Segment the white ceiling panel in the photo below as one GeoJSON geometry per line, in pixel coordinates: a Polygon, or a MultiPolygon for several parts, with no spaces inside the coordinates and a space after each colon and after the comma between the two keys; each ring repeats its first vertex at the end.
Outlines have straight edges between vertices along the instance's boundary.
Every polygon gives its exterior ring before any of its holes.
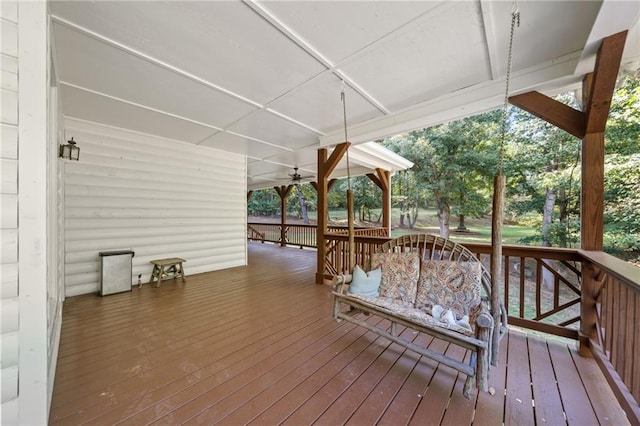
{"type": "Polygon", "coordinates": [[[241,2],[222,1],[182,2],[131,2],[109,1],[87,2],[56,2],[52,2],[52,11],[55,16],[82,26],[109,39],[190,72],[214,84],[259,103],[264,104],[311,78],[326,69],[308,54],[241,2]]]}
{"type": "Polygon", "coordinates": [[[254,138],[291,149],[296,148],[300,148],[318,143],[318,134],[267,111],[261,110],[248,116],[237,122],[227,129],[236,133],[254,138]]]}
{"type": "Polygon", "coordinates": [[[145,109],[100,96],[68,86],[62,85],[61,90],[62,106],[64,113],[68,116],[92,121],[96,121],[96,117],[100,117],[99,122],[113,126],[176,140],[195,143],[208,137],[214,130],[203,126],[145,109]]]}
{"type": "MultiPolygon", "coordinates": [[[[308,124],[315,129],[325,132],[330,132],[343,127],[343,109],[340,96],[342,88],[342,82],[334,73],[327,71],[300,87],[290,92],[270,105],[270,108],[297,120],[308,124]]],[[[364,121],[382,116],[380,111],[356,92],[347,86],[345,90],[348,117],[348,121],[364,121]]]]}
{"type": "Polygon", "coordinates": [[[437,7],[443,2],[433,1],[317,1],[261,2],[262,7],[270,11],[335,65],[379,39],[389,34],[428,11],[437,7]]]}
{"type": "Polygon", "coordinates": [[[279,164],[287,168],[291,169],[294,167],[298,167],[302,170],[304,170],[306,174],[316,174],[317,156],[317,151],[314,147],[309,149],[299,150],[292,152],[280,153],[265,159],[267,161],[274,164],[279,164]]]}
{"type": "Polygon", "coordinates": [[[445,7],[438,8],[407,29],[399,31],[367,50],[366,54],[358,55],[345,62],[341,69],[362,87],[366,87],[371,95],[391,110],[397,110],[485,80],[490,77],[490,69],[487,64],[488,55],[485,42],[481,12],[476,2],[451,2],[445,7]],[[466,31],[461,31],[459,27],[464,27],[466,31]],[[456,22],[456,26],[450,24],[456,22]]]}
{"type": "MultiPolygon", "coordinates": [[[[593,1],[579,1],[537,1],[519,2],[520,18],[520,26],[515,29],[513,47],[513,69],[518,70],[555,60],[560,57],[579,51],[585,46],[591,27],[589,23],[594,21],[601,6],[601,2],[593,1]]],[[[492,6],[494,14],[492,21],[495,28],[498,50],[498,57],[499,75],[505,75],[508,50],[508,40],[510,29],[511,11],[512,7],[510,2],[493,2],[492,6]]]]}
{"type": "MultiPolygon", "coordinates": [[[[341,80],[345,79],[349,139],[356,144],[502,107],[512,0],[435,0],[273,1],[246,0],[212,1],[102,1],[50,1],[57,69],[61,84],[62,112],[69,116],[248,155],[249,187],[272,186],[266,178],[281,179],[294,165],[314,170],[318,147],[333,147],[344,140],[342,128],[341,80]]],[[[602,38],[638,26],[640,11],[637,0],[518,0],[521,25],[515,29],[511,94],[536,90],[552,95],[578,86],[586,73],[593,71],[594,57],[602,38]]],[[[357,152],[360,145],[353,145],[352,172],[370,171],[373,164],[398,170],[403,163],[389,157],[386,164],[374,158],[385,153],[357,152]]],[[[622,64],[640,60],[640,29],[629,33],[622,64]]],[[[333,175],[346,175],[343,160],[333,175]]]]}
{"type": "Polygon", "coordinates": [[[156,66],[148,61],[62,25],[54,23],[54,27],[59,63],[59,80],[135,103],[221,128],[228,125],[256,109],[256,107],[162,67],[156,66]],[[114,64],[107,68],[103,64],[114,64]]]}
{"type": "Polygon", "coordinates": [[[253,158],[261,159],[273,156],[283,152],[283,149],[276,146],[266,144],[225,132],[220,132],[202,141],[199,145],[206,146],[245,155],[251,156],[253,158]]]}

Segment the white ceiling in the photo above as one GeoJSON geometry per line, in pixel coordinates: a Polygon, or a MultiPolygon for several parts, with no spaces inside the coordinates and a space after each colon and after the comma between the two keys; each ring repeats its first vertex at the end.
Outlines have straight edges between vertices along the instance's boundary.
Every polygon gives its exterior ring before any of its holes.
{"type": "MultiPolygon", "coordinates": [[[[401,160],[362,143],[499,107],[502,101],[512,5],[511,1],[245,1],[166,2],[144,1],[51,2],[53,32],[64,115],[248,155],[248,189],[266,188],[283,182],[296,165],[304,175],[315,174],[318,147],[331,147],[345,140],[340,90],[346,91],[349,140],[357,145],[351,149],[354,173],[381,167],[396,171],[408,165],[401,160]]],[[[579,84],[584,73],[592,71],[596,52],[602,38],[630,28],[623,63],[640,61],[640,1],[554,1],[518,0],[521,22],[514,39],[512,94],[536,90],[550,95],[579,84]]],[[[334,174],[344,176],[344,160],[334,174]]]]}

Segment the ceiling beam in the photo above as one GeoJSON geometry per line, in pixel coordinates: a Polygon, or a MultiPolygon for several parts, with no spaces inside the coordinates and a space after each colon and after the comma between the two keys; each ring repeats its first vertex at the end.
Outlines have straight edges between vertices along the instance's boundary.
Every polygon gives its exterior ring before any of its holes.
{"type": "MultiPolygon", "coordinates": [[[[225,88],[176,66],[124,44],[56,15],[52,13],[51,18],[53,22],[57,23],[100,42],[123,51],[174,73],[222,93],[235,99],[243,102],[282,118],[290,122],[320,135],[324,134],[318,130],[298,121],[284,114],[275,111],[257,102],[225,88]]],[[[255,140],[259,142],[263,141],[255,140]]]]}
{"type": "Polygon", "coordinates": [[[335,147],[333,151],[329,157],[323,165],[324,176],[329,177],[333,171],[340,161],[348,149],[351,144],[350,142],[343,142],[335,147]]]}
{"type": "Polygon", "coordinates": [[[586,132],[585,121],[585,115],[581,112],[572,108],[569,106],[536,91],[532,91],[524,94],[513,96],[509,98],[509,103],[538,117],[554,125],[576,137],[583,138],[586,132]]]}
{"type": "Polygon", "coordinates": [[[340,70],[327,58],[317,49],[301,37],[301,36],[286,25],[276,16],[269,11],[265,6],[253,0],[243,0],[245,4],[261,17],[302,49],[308,54],[333,73],[347,85],[355,91],[368,102],[384,114],[389,115],[390,111],[383,105],[340,70]]]}
{"type": "Polygon", "coordinates": [[[491,79],[494,79],[498,78],[498,64],[497,57],[498,59],[496,40],[495,27],[493,19],[493,1],[480,0],[480,7],[487,50],[487,57],[488,57],[491,79]]]}
{"type": "Polygon", "coordinates": [[[510,97],[508,102],[556,126],[581,139],[588,134],[604,132],[609,114],[610,106],[619,70],[626,39],[627,31],[623,31],[603,39],[599,48],[592,80],[590,79],[589,95],[583,108],[585,112],[581,112],[536,91],[510,97]]]}
{"type": "MultiPolygon", "coordinates": [[[[349,140],[355,144],[371,141],[417,129],[423,128],[466,117],[470,115],[493,110],[502,107],[504,100],[504,79],[499,79],[471,86],[416,105],[397,112],[389,116],[374,119],[354,125],[349,126],[349,140]]],[[[574,76],[573,72],[580,57],[579,51],[542,64],[513,73],[511,80],[512,93],[527,91],[534,87],[544,84],[549,89],[566,87],[572,84],[579,86],[581,80],[579,76],[574,76]]],[[[332,146],[344,139],[344,133],[337,130],[320,138],[320,146],[332,146]]]]}

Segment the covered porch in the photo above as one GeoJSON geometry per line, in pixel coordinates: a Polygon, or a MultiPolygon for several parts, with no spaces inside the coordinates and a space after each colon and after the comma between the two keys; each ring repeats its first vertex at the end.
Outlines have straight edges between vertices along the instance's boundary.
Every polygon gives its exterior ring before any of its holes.
{"type": "MultiPolygon", "coordinates": [[[[423,358],[365,330],[332,320],[330,286],[314,284],[315,253],[311,251],[249,242],[249,266],[189,276],[186,283],[170,281],[158,288],[147,286],[103,299],[92,294],[66,299],[57,371],[50,416],[50,424],[197,424],[396,424],[625,424],[629,422],[594,360],[578,356],[576,344],[537,337],[512,328],[501,346],[499,366],[491,369],[490,383],[495,393],[475,393],[469,401],[463,398],[461,389],[464,381],[455,371],[423,358]]],[[[465,351],[417,333],[414,340],[440,352],[454,352],[462,359],[465,351]]]]}

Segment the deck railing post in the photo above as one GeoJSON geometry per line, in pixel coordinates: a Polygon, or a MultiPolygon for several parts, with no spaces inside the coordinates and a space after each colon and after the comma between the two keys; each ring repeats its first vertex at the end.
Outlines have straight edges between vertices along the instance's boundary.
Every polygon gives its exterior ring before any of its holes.
{"type": "Polygon", "coordinates": [[[586,357],[592,357],[592,353],[590,348],[589,339],[596,339],[597,325],[596,298],[595,292],[596,280],[594,266],[588,262],[582,262],[582,269],[581,296],[581,302],[580,306],[581,312],[581,317],[579,337],[579,355],[586,357]]]}

